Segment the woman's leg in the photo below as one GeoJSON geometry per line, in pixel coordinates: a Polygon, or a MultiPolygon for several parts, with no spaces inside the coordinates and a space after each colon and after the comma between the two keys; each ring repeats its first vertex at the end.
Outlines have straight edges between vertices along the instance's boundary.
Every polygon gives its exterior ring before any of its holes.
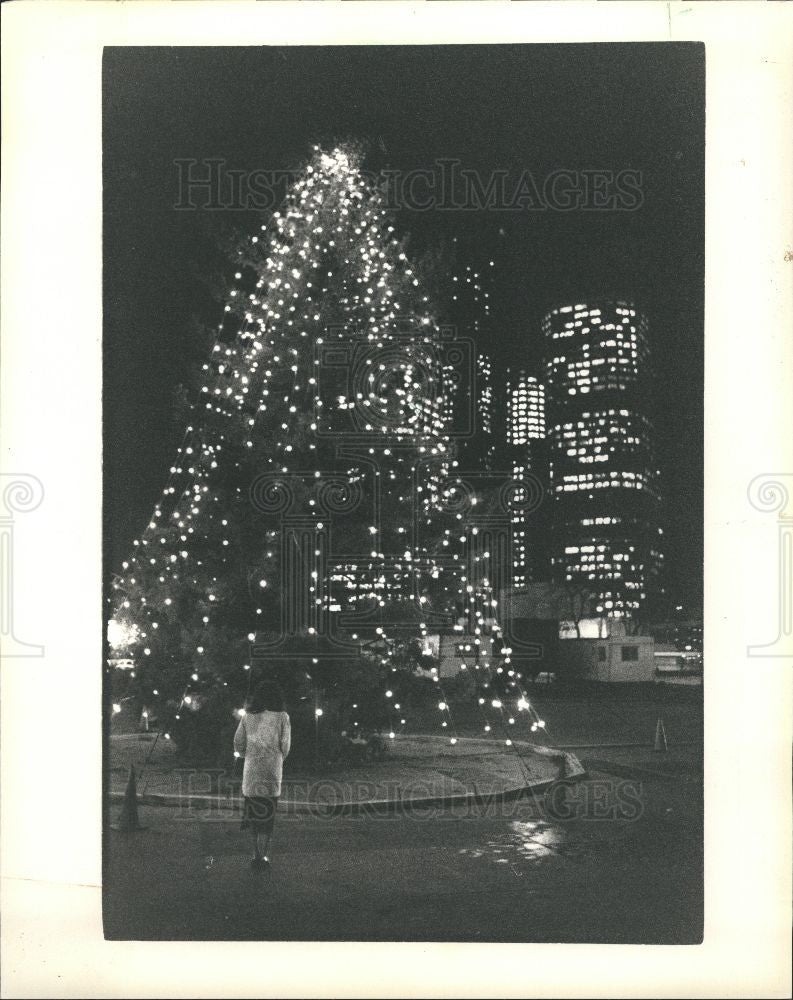
{"type": "Polygon", "coordinates": [[[259,835],[255,829],[256,828],[251,827],[250,833],[251,833],[253,852],[254,859],[260,859],[262,856],[259,847],[259,835]]]}
{"type": "Polygon", "coordinates": [[[267,807],[266,821],[262,836],[263,844],[262,853],[265,858],[269,858],[270,848],[273,832],[275,817],[277,806],[277,798],[270,798],[267,807]]]}

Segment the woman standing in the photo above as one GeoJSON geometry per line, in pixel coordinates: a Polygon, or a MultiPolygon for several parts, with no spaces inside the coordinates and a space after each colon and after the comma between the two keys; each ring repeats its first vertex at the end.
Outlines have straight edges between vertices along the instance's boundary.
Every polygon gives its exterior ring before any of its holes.
{"type": "Polygon", "coordinates": [[[283,761],[289,753],[291,742],[291,730],[289,717],[284,708],[283,694],[276,684],[264,680],[253,691],[234,737],[235,755],[244,757],[242,788],[244,799],[241,829],[251,831],[254,856],[250,866],[256,869],[268,869],[270,864],[268,855],[277,804],[281,791],[283,761]]]}

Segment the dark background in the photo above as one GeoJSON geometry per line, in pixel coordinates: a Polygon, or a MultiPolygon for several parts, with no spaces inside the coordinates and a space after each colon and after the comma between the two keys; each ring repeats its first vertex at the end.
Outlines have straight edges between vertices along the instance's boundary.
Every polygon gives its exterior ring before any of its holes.
{"type": "Polygon", "coordinates": [[[635,212],[482,211],[398,212],[397,225],[419,250],[435,242],[456,240],[458,264],[487,272],[496,360],[535,360],[540,350],[539,317],[551,302],[606,295],[630,297],[648,314],[655,379],[656,440],[666,505],[666,557],[672,594],[696,612],[701,605],[703,546],[704,46],[693,43],[634,44],[232,48],[106,48],[104,55],[103,92],[104,266],[104,492],[107,572],[118,570],[160,496],[182,429],[174,415],[174,393],[203,359],[207,340],[199,328],[220,318],[213,283],[225,265],[217,249],[221,232],[233,226],[250,233],[264,220],[244,211],[178,211],[177,158],[222,158],[230,169],[300,169],[314,144],[357,138],[369,141],[378,168],[430,168],[437,158],[460,158],[462,167],[484,173],[505,168],[515,182],[525,168],[539,181],[556,169],[641,170],[645,203],[635,212]]]}

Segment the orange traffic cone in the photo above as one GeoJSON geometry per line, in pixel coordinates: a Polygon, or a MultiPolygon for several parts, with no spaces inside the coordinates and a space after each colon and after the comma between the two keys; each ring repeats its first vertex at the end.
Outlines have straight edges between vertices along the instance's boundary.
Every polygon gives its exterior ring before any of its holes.
{"type": "Polygon", "coordinates": [[[659,716],[657,722],[654,745],[654,752],[666,752],[668,748],[664,724],[661,716],[659,716]]]}
{"type": "Polygon", "coordinates": [[[140,824],[138,815],[136,782],[134,766],[131,765],[122,808],[117,823],[112,825],[112,829],[126,833],[139,831],[147,829],[140,824]]]}

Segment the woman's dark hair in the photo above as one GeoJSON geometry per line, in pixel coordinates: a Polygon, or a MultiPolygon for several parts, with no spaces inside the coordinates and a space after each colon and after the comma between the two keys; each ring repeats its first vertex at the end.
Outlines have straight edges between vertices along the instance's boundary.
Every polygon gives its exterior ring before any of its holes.
{"type": "Polygon", "coordinates": [[[264,680],[259,682],[251,692],[247,700],[247,711],[253,713],[268,711],[279,712],[284,711],[284,696],[280,687],[273,681],[264,680]]]}

